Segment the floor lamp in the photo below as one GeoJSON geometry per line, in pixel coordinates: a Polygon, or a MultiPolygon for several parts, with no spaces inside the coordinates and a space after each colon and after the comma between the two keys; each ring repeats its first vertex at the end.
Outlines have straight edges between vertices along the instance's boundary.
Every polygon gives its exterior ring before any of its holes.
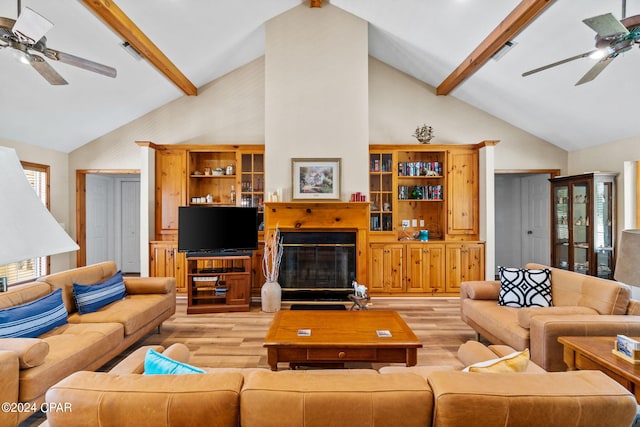
{"type": "Polygon", "coordinates": [[[622,231],[619,243],[614,276],[615,280],[622,282],[633,287],[632,293],[636,287],[640,287],[640,229],[629,229],[622,231]]]}
{"type": "MultiPolygon", "coordinates": [[[[2,200],[2,209],[0,209],[0,266],[37,257],[46,256],[78,250],[79,246],[70,237],[40,200],[28,181],[14,148],[0,147],[0,200],[2,200]]],[[[6,277],[0,283],[4,282],[6,287],[6,277]]]]}

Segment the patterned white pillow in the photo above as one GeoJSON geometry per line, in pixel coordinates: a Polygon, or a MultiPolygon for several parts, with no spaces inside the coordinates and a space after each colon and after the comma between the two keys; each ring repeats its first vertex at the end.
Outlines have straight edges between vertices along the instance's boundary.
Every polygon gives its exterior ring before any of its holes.
{"type": "Polygon", "coordinates": [[[552,298],[550,276],[551,273],[549,269],[529,269],[498,267],[501,284],[498,302],[500,306],[521,307],[552,307],[552,298]]]}

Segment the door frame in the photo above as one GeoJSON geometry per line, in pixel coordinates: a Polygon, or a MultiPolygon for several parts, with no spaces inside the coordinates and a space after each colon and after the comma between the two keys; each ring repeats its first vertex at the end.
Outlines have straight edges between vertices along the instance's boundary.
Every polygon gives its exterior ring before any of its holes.
{"type": "Polygon", "coordinates": [[[76,266],[81,267],[86,266],[86,177],[88,174],[119,175],[140,175],[140,169],[85,169],[81,170],[76,170],[76,242],[79,246],[79,249],[76,253],[76,266]]]}

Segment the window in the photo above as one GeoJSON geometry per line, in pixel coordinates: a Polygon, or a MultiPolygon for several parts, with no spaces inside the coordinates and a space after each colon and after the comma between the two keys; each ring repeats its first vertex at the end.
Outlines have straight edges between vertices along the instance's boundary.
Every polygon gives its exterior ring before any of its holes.
{"type": "MultiPolygon", "coordinates": [[[[48,257],[37,257],[6,265],[0,267],[0,277],[6,276],[8,284],[12,284],[35,279],[48,273],[49,262],[48,257]]],[[[44,205],[49,209],[49,166],[25,162],[21,162],[26,176],[33,189],[37,194],[44,205]]]]}

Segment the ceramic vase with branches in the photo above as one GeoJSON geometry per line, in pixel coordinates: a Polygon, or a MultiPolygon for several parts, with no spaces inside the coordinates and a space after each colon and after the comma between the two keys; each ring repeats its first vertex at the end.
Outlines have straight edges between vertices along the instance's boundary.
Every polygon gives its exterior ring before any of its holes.
{"type": "Polygon", "coordinates": [[[262,268],[264,276],[266,280],[261,289],[261,301],[262,311],[267,312],[275,312],[281,309],[281,288],[278,282],[279,270],[283,252],[282,239],[279,229],[277,227],[265,240],[262,268]]]}

